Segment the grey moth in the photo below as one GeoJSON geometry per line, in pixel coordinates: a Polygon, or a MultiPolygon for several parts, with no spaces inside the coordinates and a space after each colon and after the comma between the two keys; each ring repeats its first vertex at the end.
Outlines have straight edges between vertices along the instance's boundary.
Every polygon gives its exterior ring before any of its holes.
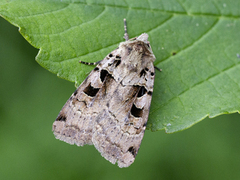
{"type": "MultiPolygon", "coordinates": [[[[118,48],[109,53],[103,60],[98,62],[97,65],[88,76],[71,96],[63,107],[58,116],[53,124],[53,131],[56,138],[71,144],[82,146],[86,144],[90,145],[94,145],[104,158],[114,164],[117,162],[119,167],[128,167],[133,163],[138,152],[145,130],[148,119],[154,84],[155,71],[153,63],[155,58],[148,40],[148,34],[144,33],[137,37],[129,40],[126,28],[126,20],[125,23],[125,36],[126,41],[120,43],[118,48]]],[[[93,63],[84,63],[87,64],[95,64],[93,63]]]]}

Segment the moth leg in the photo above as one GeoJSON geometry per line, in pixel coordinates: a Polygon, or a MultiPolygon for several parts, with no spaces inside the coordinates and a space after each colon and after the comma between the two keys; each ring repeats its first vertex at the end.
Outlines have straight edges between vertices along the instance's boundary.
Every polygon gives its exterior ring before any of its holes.
{"type": "Polygon", "coordinates": [[[159,68],[157,68],[159,67],[154,66],[155,69],[161,72],[163,70],[159,68]]]}
{"type": "MultiPolygon", "coordinates": [[[[99,61],[92,63],[81,61],[78,62],[86,65],[96,65],[100,63],[102,61],[99,61]]],[[[88,75],[91,73],[89,72],[87,73],[85,74],[88,75]]]]}
{"type": "Polygon", "coordinates": [[[92,63],[81,61],[78,62],[86,65],[96,65],[100,63],[102,61],[99,61],[92,63]]]}

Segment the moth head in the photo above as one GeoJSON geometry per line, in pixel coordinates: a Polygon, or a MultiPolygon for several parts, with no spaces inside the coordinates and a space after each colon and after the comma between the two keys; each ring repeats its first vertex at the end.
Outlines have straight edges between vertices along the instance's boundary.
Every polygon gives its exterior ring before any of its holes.
{"type": "Polygon", "coordinates": [[[148,34],[144,33],[142,34],[141,35],[137,37],[135,41],[138,41],[143,42],[144,45],[146,49],[147,49],[150,54],[154,59],[155,61],[155,57],[153,53],[152,49],[148,40],[148,36],[149,38],[148,34]]]}
{"type": "Polygon", "coordinates": [[[145,44],[149,44],[148,39],[149,35],[148,37],[148,34],[144,33],[142,34],[138,37],[137,36],[136,40],[144,42],[145,44]]]}
{"type": "Polygon", "coordinates": [[[131,54],[133,49],[136,50],[133,52],[137,53],[136,52],[140,54],[144,54],[150,61],[154,62],[156,58],[155,57],[153,53],[152,49],[148,40],[148,34],[144,33],[139,36],[135,38],[133,38],[127,41],[123,42],[121,42],[119,46],[121,50],[121,46],[124,49],[126,49],[128,55],[131,54]]]}

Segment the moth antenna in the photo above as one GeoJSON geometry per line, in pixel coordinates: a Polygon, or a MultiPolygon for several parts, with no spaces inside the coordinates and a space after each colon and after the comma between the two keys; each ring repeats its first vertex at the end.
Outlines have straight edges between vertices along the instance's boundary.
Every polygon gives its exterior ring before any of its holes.
{"type": "Polygon", "coordinates": [[[125,30],[124,36],[124,38],[127,42],[129,39],[129,37],[127,31],[127,25],[125,17],[124,20],[124,32],[125,30]]]}
{"type": "Polygon", "coordinates": [[[96,65],[100,63],[100,61],[99,61],[92,63],[81,61],[78,62],[86,65],[96,65]]]}

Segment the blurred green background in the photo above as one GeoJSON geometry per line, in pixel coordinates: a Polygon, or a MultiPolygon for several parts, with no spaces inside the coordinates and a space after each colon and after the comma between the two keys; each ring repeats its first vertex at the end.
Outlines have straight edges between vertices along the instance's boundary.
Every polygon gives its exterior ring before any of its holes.
{"type": "Polygon", "coordinates": [[[73,146],[55,139],[52,133],[52,124],[66,101],[75,90],[74,83],[58,78],[56,75],[49,72],[36,63],[34,59],[39,51],[33,47],[19,34],[18,29],[0,17],[0,94],[1,98],[0,105],[0,180],[17,179],[32,179],[36,180],[41,179],[106,179],[196,179],[240,179],[240,145],[239,141],[240,133],[239,129],[240,125],[240,114],[225,115],[212,119],[206,119],[187,130],[173,134],[167,134],[163,131],[156,132],[146,131],[140,150],[134,163],[128,168],[120,169],[117,165],[113,165],[104,159],[93,146],[87,146],[81,147],[73,146]]]}

